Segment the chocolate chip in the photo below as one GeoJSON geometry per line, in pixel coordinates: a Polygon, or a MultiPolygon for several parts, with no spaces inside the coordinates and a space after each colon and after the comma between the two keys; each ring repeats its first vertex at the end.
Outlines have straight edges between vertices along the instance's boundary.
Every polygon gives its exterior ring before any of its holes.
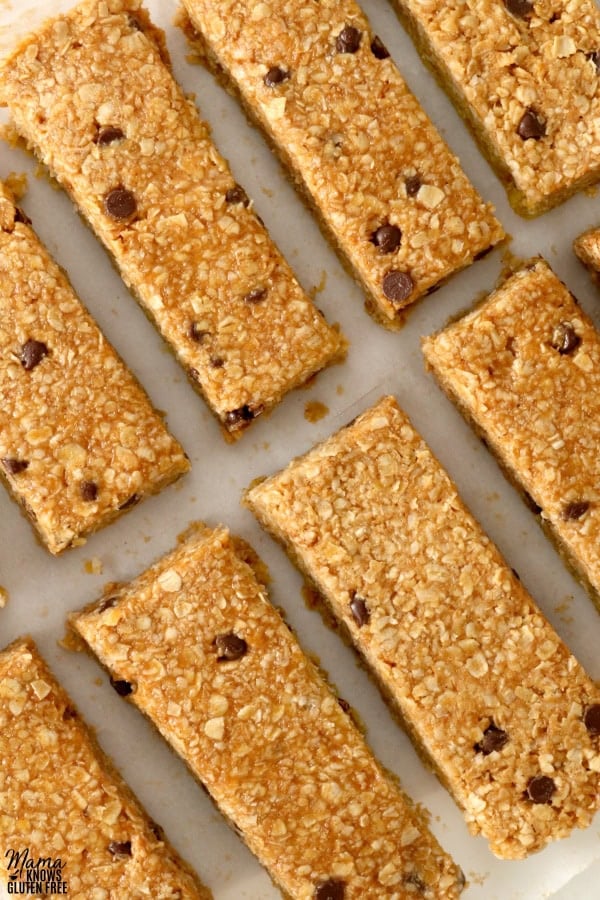
{"type": "Polygon", "coordinates": [[[110,677],[110,683],[113,688],[121,697],[125,697],[133,693],[134,689],[132,684],[125,680],[116,680],[110,677]]]}
{"type": "Polygon", "coordinates": [[[583,501],[574,501],[570,502],[563,507],[562,516],[563,520],[578,520],[586,513],[590,506],[590,502],[581,500],[583,501]]]}
{"type": "Polygon", "coordinates": [[[222,357],[216,356],[211,356],[209,360],[209,365],[213,368],[218,369],[224,366],[225,361],[222,357]]]}
{"type": "Polygon", "coordinates": [[[157,823],[152,820],[150,820],[149,824],[150,830],[154,837],[160,842],[164,842],[166,838],[165,832],[161,826],[157,823]]]}
{"type": "Polygon", "coordinates": [[[230,633],[218,635],[214,641],[217,652],[217,661],[234,661],[241,658],[247,653],[248,647],[247,642],[231,631],[230,633]]]}
{"type": "Polygon", "coordinates": [[[327,879],[329,880],[319,882],[316,886],[313,896],[314,900],[344,900],[346,883],[338,879],[327,879]]]}
{"type": "Polygon", "coordinates": [[[372,234],[370,240],[379,250],[383,254],[395,252],[400,247],[402,233],[400,229],[396,226],[386,223],[375,230],[372,234]]]}
{"type": "Polygon", "coordinates": [[[225,418],[225,423],[227,427],[233,427],[242,422],[252,421],[255,416],[255,414],[246,403],[245,405],[226,413],[225,418]]]}
{"type": "Polygon", "coordinates": [[[536,804],[549,804],[556,789],[556,786],[552,778],[544,775],[539,775],[530,779],[527,786],[527,796],[536,804]]]}
{"type": "Polygon", "coordinates": [[[258,287],[254,289],[244,296],[244,301],[248,303],[252,304],[260,302],[266,298],[267,294],[267,289],[258,287]]]}
{"type": "Polygon", "coordinates": [[[91,481],[82,481],[80,488],[81,496],[84,501],[91,502],[96,500],[98,493],[98,487],[96,483],[91,481]]]}
{"type": "Polygon", "coordinates": [[[202,343],[207,336],[208,336],[210,332],[204,329],[196,322],[191,322],[189,329],[189,337],[194,341],[198,343],[202,343]]]}
{"type": "Polygon", "coordinates": [[[421,177],[417,174],[410,176],[405,177],[405,187],[407,195],[411,197],[415,196],[418,192],[422,184],[421,177]]]}
{"type": "Polygon", "coordinates": [[[21,223],[27,225],[31,225],[32,221],[24,212],[21,208],[17,207],[16,206],[14,216],[14,223],[21,223]]]}
{"type": "Polygon", "coordinates": [[[534,10],[533,3],[528,0],[504,0],[504,5],[509,12],[516,17],[521,18],[525,18],[532,14],[533,10],[534,10]]]}
{"type": "Polygon", "coordinates": [[[2,465],[8,474],[15,475],[20,473],[27,469],[29,465],[29,462],[25,460],[21,460],[13,458],[2,458],[0,461],[2,465]]]}
{"type": "Polygon", "coordinates": [[[29,340],[21,347],[21,363],[24,369],[29,371],[35,368],[48,353],[48,348],[44,343],[36,340],[29,340]]]}
{"type": "Polygon", "coordinates": [[[245,191],[239,184],[236,184],[227,190],[225,197],[226,202],[230,204],[243,204],[246,208],[249,204],[249,198],[245,191]]]}
{"type": "Polygon", "coordinates": [[[350,609],[355,622],[359,628],[362,627],[368,623],[370,619],[370,613],[367,605],[365,599],[355,593],[350,602],[350,609]]]}
{"type": "Polygon", "coordinates": [[[290,73],[277,66],[274,66],[269,69],[264,78],[264,84],[268,87],[273,87],[281,83],[290,78],[290,73]]]}
{"type": "Polygon", "coordinates": [[[427,885],[417,873],[413,872],[406,875],[403,880],[404,884],[412,886],[416,888],[419,893],[424,894],[427,890],[427,885]]]}
{"type": "Polygon", "coordinates": [[[63,721],[70,721],[74,720],[78,718],[78,714],[74,707],[70,705],[66,705],[64,709],[62,715],[63,721]]]}
{"type": "Polygon", "coordinates": [[[108,846],[108,850],[110,854],[116,857],[131,857],[132,853],[131,845],[131,841],[111,841],[108,846]]]}
{"type": "Polygon", "coordinates": [[[414,288],[414,283],[412,278],[409,273],[393,269],[386,273],[383,279],[382,285],[384,296],[393,302],[402,302],[410,296],[414,288]]]}
{"type": "Polygon", "coordinates": [[[517,127],[517,134],[524,140],[532,139],[538,140],[546,135],[546,129],[545,124],[540,117],[536,110],[532,108],[528,108],[523,114],[517,127]]]}
{"type": "Polygon", "coordinates": [[[587,54],[587,58],[595,65],[596,71],[600,73],[600,51],[597,50],[587,54]]]}
{"type": "Polygon", "coordinates": [[[348,53],[352,54],[358,51],[360,45],[362,34],[358,29],[350,25],[346,25],[339,34],[336,39],[336,49],[338,53],[348,53]]]}
{"type": "Polygon", "coordinates": [[[585,710],[583,720],[586,728],[590,735],[595,736],[600,735],[600,704],[597,703],[590,706],[585,710]]]}
{"type": "Polygon", "coordinates": [[[486,756],[495,751],[499,751],[509,742],[509,736],[505,731],[497,727],[492,720],[488,727],[484,731],[482,741],[476,744],[474,749],[486,756]]]}
{"type": "Polygon", "coordinates": [[[125,510],[137,504],[141,499],[138,494],[134,493],[117,508],[120,510],[125,510]]]}
{"type": "Polygon", "coordinates": [[[117,602],[117,597],[107,597],[98,603],[95,610],[97,614],[102,612],[109,608],[113,608],[117,602]]]}
{"type": "Polygon", "coordinates": [[[143,27],[142,22],[132,13],[128,13],[128,22],[131,28],[136,31],[143,32],[143,27]]]}
{"type": "Polygon", "coordinates": [[[349,703],[344,699],[338,696],[337,700],[340,707],[345,713],[349,713],[351,708],[349,703]]]}
{"type": "Polygon", "coordinates": [[[97,145],[104,146],[120,140],[124,139],[125,135],[121,128],[114,126],[101,126],[99,129],[94,141],[97,145]]]}
{"type": "Polygon", "coordinates": [[[552,336],[551,346],[555,349],[562,355],[568,355],[574,352],[578,348],[581,343],[581,339],[570,322],[560,322],[554,329],[552,336]]]}
{"type": "Polygon", "coordinates": [[[380,60],[384,59],[389,58],[390,54],[386,47],[383,43],[379,36],[374,36],[370,46],[371,51],[376,58],[380,60]]]}
{"type": "Polygon", "coordinates": [[[113,189],[104,196],[104,207],[107,214],[112,218],[119,221],[127,220],[133,216],[137,209],[137,203],[134,194],[126,188],[121,186],[113,189]]]}

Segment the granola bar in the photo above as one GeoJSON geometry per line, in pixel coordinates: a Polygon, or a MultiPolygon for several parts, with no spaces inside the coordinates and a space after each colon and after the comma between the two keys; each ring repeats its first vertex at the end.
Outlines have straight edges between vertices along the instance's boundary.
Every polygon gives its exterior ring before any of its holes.
{"type": "Polygon", "coordinates": [[[84,217],[112,255],[124,280],[160,331],[228,434],[235,437],[261,412],[273,407],[287,391],[303,382],[339,355],[344,344],[301,288],[210,139],[208,125],[201,120],[191,99],[186,98],[171,74],[162,36],[151,24],[139,0],[89,0],[51,21],[22,43],[3,66],[0,82],[0,98],[8,107],[15,126],[73,198],[84,217]]]}
{"type": "Polygon", "coordinates": [[[75,898],[134,900],[151,897],[155,900],[209,900],[213,896],[167,842],[158,826],[152,822],[101,749],[29,638],[15,642],[0,654],[0,885],[13,881],[15,887],[23,888],[27,882],[38,883],[45,893],[60,893],[75,898]],[[30,873],[39,859],[43,869],[54,874],[53,886],[61,890],[46,890],[45,880],[37,881],[30,873]]]}
{"type": "Polygon", "coordinates": [[[425,359],[445,391],[481,433],[511,479],[529,499],[547,532],[555,541],[561,554],[600,606],[600,446],[596,424],[600,415],[600,334],[544,260],[536,260],[512,276],[479,307],[459,321],[424,342],[425,359]]]}
{"type": "Polygon", "coordinates": [[[170,435],[146,394],[115,352],[74,293],[66,277],[43,247],[22,211],[16,207],[7,188],[0,186],[0,478],[23,508],[52,554],[83,543],[85,536],[103,526],[144,497],[161,489],[189,470],[189,462],[179,443],[170,435]]]}
{"type": "Polygon", "coordinates": [[[402,900],[420,893],[427,897],[456,898],[465,881],[392,779],[382,771],[347,713],[312,662],[307,659],[246,560],[248,556],[224,529],[192,531],[180,546],[132,582],[71,619],[73,628],[110,672],[116,688],[144,712],[199,779],[286,896],[302,900],[374,900],[384,895],[402,900]]]}
{"type": "Polygon", "coordinates": [[[596,125],[600,109],[600,12],[594,0],[474,0],[448,0],[442,4],[433,0],[391,0],[425,60],[430,65],[473,132],[481,149],[506,187],[511,204],[519,214],[529,217],[539,215],[600,178],[600,147],[597,140],[596,125]]]}
{"type": "Polygon", "coordinates": [[[586,231],[577,237],[573,245],[574,251],[583,264],[588,268],[596,282],[600,284],[600,228],[596,227],[586,231]]]}
{"type": "Polygon", "coordinates": [[[312,582],[365,661],[422,754],[463,810],[471,833],[485,835],[493,852],[503,858],[520,858],[590,822],[600,803],[600,689],[590,680],[550,626],[500,554],[461,502],[455,486],[392,397],[385,398],[321,445],[247,492],[246,501],[261,523],[285,546],[291,557],[312,582]]]}
{"type": "Polygon", "coordinates": [[[251,0],[183,0],[187,14],[205,42],[207,59],[234,86],[251,117],[263,127],[297,184],[302,187],[325,232],[367,294],[367,306],[384,325],[399,324],[401,310],[501,240],[504,231],[469,182],[459,164],[407,86],[381,40],[373,34],[367,18],[353,0],[258,2],[251,0]]]}

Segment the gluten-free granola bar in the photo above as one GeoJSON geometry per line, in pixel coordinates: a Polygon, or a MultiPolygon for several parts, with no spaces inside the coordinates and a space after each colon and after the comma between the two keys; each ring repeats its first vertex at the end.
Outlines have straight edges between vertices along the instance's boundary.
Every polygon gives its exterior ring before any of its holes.
{"type": "Polygon", "coordinates": [[[84,542],[84,537],[109,522],[145,496],[156,492],[189,470],[189,462],[179,443],[171,436],[140,385],[124,365],[74,293],[66,277],[44,248],[5,186],[0,186],[0,478],[23,508],[52,554],[84,542]]]}
{"type": "Polygon", "coordinates": [[[590,822],[600,803],[600,691],[565,647],[500,554],[464,506],[452,482],[392,397],[386,397],[348,426],[280,472],[248,490],[245,501],[263,525],[285,546],[293,560],[313,583],[362,656],[417,746],[464,812],[471,832],[485,835],[494,853],[503,858],[520,858],[590,822]]]}
{"type": "Polygon", "coordinates": [[[600,358],[600,334],[544,260],[536,260],[513,275],[480,306],[459,321],[424,341],[423,347],[427,363],[446,392],[479,431],[508,474],[533,505],[543,525],[574,572],[585,585],[600,608],[600,358]]]}
{"type": "Polygon", "coordinates": [[[206,44],[206,56],[237,90],[249,114],[262,126],[297,183],[304,191],[328,236],[366,292],[368,308],[386,325],[398,324],[400,311],[498,242],[504,234],[489,205],[483,202],[404,81],[381,40],[373,34],[369,22],[354,0],[285,0],[281,2],[245,0],[183,0],[188,16],[206,44]]]}
{"type": "Polygon", "coordinates": [[[600,179],[600,146],[597,136],[597,122],[600,111],[600,12],[594,0],[477,0],[471,3],[466,0],[392,0],[426,61],[432,66],[444,87],[471,128],[481,148],[506,187],[511,204],[520,215],[535,216],[562,202],[576,191],[600,179]]]}
{"type": "Polygon", "coordinates": [[[212,894],[169,844],[157,825],[151,821],[81,719],[72,702],[48,668],[31,639],[21,639],[0,652],[0,886],[12,881],[17,889],[10,893],[35,893],[36,884],[42,893],[64,894],[78,900],[143,900],[210,900],[212,894]],[[61,890],[46,890],[46,881],[50,881],[61,890]],[[29,881],[29,891],[21,890],[29,881]]]}
{"type": "Polygon", "coordinates": [[[374,900],[383,896],[406,900],[417,894],[438,899],[459,897],[464,881],[461,873],[443,851],[393,780],[381,770],[354,724],[313,663],[308,660],[237,545],[224,529],[193,531],[180,546],[133,581],[70,619],[74,629],[109,671],[118,690],[144,712],[209,791],[222,813],[230,820],[287,897],[299,900],[374,900]]]}
{"type": "Polygon", "coordinates": [[[122,275],[228,433],[237,437],[259,413],[274,406],[288,390],[301,384],[340,353],[343,343],[301,288],[209,137],[209,128],[173,79],[160,33],[152,27],[139,0],[89,0],[56,18],[21,43],[1,69],[0,98],[8,106],[15,126],[73,198],[82,213],[115,260],[122,275]]]}

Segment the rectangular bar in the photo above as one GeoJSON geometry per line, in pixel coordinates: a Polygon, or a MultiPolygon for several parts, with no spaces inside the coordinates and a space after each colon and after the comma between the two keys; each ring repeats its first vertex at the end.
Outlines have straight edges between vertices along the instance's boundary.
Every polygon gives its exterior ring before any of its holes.
{"type": "Polygon", "coordinates": [[[367,308],[388,326],[401,323],[400,311],[500,241],[504,231],[463,173],[459,164],[407,86],[379,38],[373,35],[369,22],[354,0],[322,0],[316,4],[293,0],[277,3],[248,0],[183,0],[188,16],[206,43],[207,58],[237,91],[249,115],[263,127],[296,184],[302,187],[325,232],[367,294],[367,308]]]}
{"type": "Polygon", "coordinates": [[[542,524],[565,559],[600,607],[600,443],[596,426],[600,418],[600,334],[544,260],[536,260],[512,276],[480,306],[459,321],[424,341],[423,348],[427,363],[444,390],[485,439],[510,478],[533,503],[542,524]]]}
{"type": "Polygon", "coordinates": [[[74,293],[66,277],[38,239],[21,210],[16,207],[8,190],[0,184],[0,409],[0,477],[25,512],[52,554],[83,543],[86,536],[115,518],[140,499],[163,488],[189,470],[189,462],[180,444],[171,436],[142,388],[114,351],[74,293]]]}
{"type": "Polygon", "coordinates": [[[179,547],[121,590],[71,618],[71,624],[119,684],[119,688],[147,716],[200,780],[284,893],[299,900],[377,899],[383,896],[411,897],[420,891],[439,898],[457,898],[465,880],[392,779],[381,770],[352,721],[313,663],[306,657],[246,560],[252,557],[224,529],[192,531],[179,547]]]}
{"type": "Polygon", "coordinates": [[[89,0],[51,21],[21,44],[1,69],[0,94],[18,130],[73,198],[81,212],[112,255],[125,280],[227,432],[235,438],[261,412],[272,408],[287,391],[301,384],[340,354],[344,340],[328,324],[302,289],[251,207],[250,201],[210,139],[208,128],[172,77],[161,32],[153,28],[139,0],[89,0]]]}
{"type": "Polygon", "coordinates": [[[596,227],[586,231],[576,238],[573,245],[574,251],[582,263],[587,267],[596,283],[600,285],[600,228],[596,227]]]}
{"type": "Polygon", "coordinates": [[[472,131],[482,151],[505,186],[514,211],[526,217],[539,215],[600,178],[600,147],[597,140],[597,120],[600,113],[600,12],[594,0],[537,2],[526,0],[467,0],[391,0],[425,61],[429,64],[472,131]]]}
{"type": "Polygon", "coordinates": [[[460,499],[456,488],[392,397],[387,397],[318,447],[247,492],[245,501],[264,527],[275,536],[314,585],[371,670],[420,751],[463,810],[471,833],[485,835],[493,852],[503,858],[521,858],[578,827],[587,827],[600,803],[600,690],[576,662],[460,499]]]}
{"type": "Polygon", "coordinates": [[[14,880],[13,888],[23,887],[29,877],[29,887],[40,885],[39,893],[47,893],[44,876],[54,875],[55,893],[91,898],[178,897],[182,900],[209,900],[213,896],[163,836],[159,827],[150,819],[96,741],[29,638],[14,642],[0,654],[0,886],[14,880]],[[45,861],[36,880],[28,867],[40,860],[45,861]]]}

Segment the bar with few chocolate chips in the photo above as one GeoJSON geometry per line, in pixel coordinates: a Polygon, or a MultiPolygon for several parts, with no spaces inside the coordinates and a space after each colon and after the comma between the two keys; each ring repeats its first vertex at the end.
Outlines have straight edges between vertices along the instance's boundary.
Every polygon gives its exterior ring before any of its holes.
{"type": "Polygon", "coordinates": [[[249,489],[245,501],[263,526],[279,541],[317,590],[369,668],[425,760],[429,763],[462,809],[471,832],[485,836],[494,854],[507,859],[521,858],[591,822],[600,802],[600,690],[569,652],[457,494],[456,487],[392,397],[385,397],[353,422],[283,470],[249,489]]]}
{"type": "Polygon", "coordinates": [[[151,897],[155,900],[210,900],[212,895],[164,837],[161,829],[150,819],[96,741],[29,637],[16,641],[0,653],[0,886],[12,884],[9,893],[48,893],[90,898],[134,898],[151,897]]]}
{"type": "Polygon", "coordinates": [[[286,896],[306,900],[380,900],[382,895],[407,900],[417,893],[441,899],[458,897],[465,883],[461,872],[441,849],[424,820],[374,758],[356,726],[314,664],[306,656],[247,561],[248,553],[223,529],[211,530],[198,526],[190,531],[181,545],[134,580],[71,618],[71,626],[108,670],[119,692],[144,712],[204,786],[286,896]]]}
{"type": "Polygon", "coordinates": [[[25,39],[3,64],[0,79],[0,100],[8,106],[14,125],[73,198],[84,217],[112,255],[124,279],[167,342],[229,436],[236,438],[258,415],[276,405],[287,391],[301,384],[341,354],[346,347],[339,333],[329,326],[298,283],[211,140],[208,127],[172,77],[162,33],[152,26],[139,0],[87,0],[25,39]]]}
{"type": "Polygon", "coordinates": [[[478,0],[468,3],[463,0],[391,0],[425,61],[429,64],[477,139],[480,147],[506,188],[513,208],[524,217],[536,216],[567,199],[570,195],[600,179],[600,146],[597,139],[597,122],[600,111],[600,12],[594,0],[539,2],[528,0],[478,0]]]}
{"type": "Polygon", "coordinates": [[[84,542],[86,536],[111,521],[146,496],[158,491],[189,470],[189,462],[180,444],[172,437],[145,392],[114,351],[75,294],[66,277],[38,239],[25,215],[14,203],[8,188],[0,186],[0,478],[22,507],[48,549],[55,554],[84,542]]]}
{"type": "Polygon", "coordinates": [[[368,310],[390,328],[402,322],[401,310],[496,244],[504,235],[501,227],[466,177],[459,164],[404,81],[380,38],[373,34],[369,21],[354,0],[255,2],[251,0],[183,0],[186,13],[204,43],[205,59],[235,88],[251,118],[261,126],[307,198],[331,242],[366,292],[368,310]]]}
{"type": "Polygon", "coordinates": [[[564,559],[600,607],[600,355],[600,336],[594,325],[544,260],[535,260],[517,272],[470,314],[423,342],[427,364],[444,390],[480,433],[509,476],[537,512],[543,527],[554,541],[564,559]]]}

